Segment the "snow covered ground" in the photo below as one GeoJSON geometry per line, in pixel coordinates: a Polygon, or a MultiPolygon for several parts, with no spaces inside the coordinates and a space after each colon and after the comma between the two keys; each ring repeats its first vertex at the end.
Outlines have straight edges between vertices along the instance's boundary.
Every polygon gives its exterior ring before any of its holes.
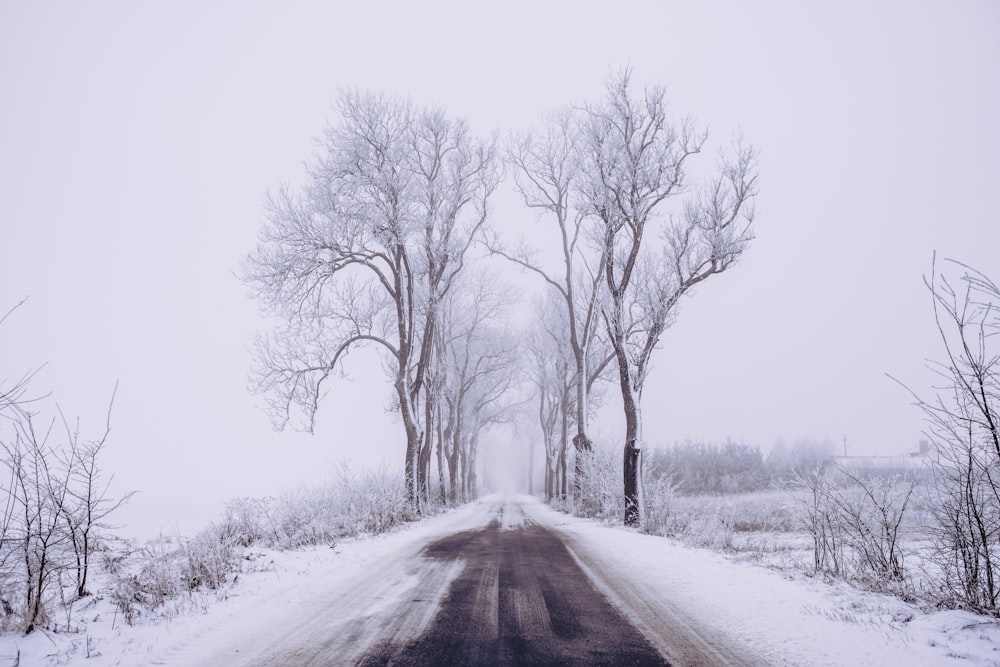
{"type": "MultiPolygon", "coordinates": [[[[794,577],[669,540],[569,517],[533,499],[519,496],[504,503],[521,503],[529,519],[560,531],[579,562],[597,578],[597,584],[656,645],[659,623],[686,622],[704,631],[705,637],[728,637],[767,665],[1000,665],[1000,622],[958,610],[926,613],[897,599],[803,577],[794,577]]],[[[491,497],[384,535],[343,541],[334,549],[323,547],[294,552],[252,551],[262,571],[242,575],[222,600],[210,595],[192,601],[195,611],[158,623],[126,626],[107,599],[98,595],[80,604],[73,613],[86,629],[75,634],[0,637],[0,665],[94,665],[215,665],[254,664],[277,641],[317,642],[316,627],[341,628],[353,617],[364,612],[367,636],[352,639],[359,650],[386,630],[378,621],[390,622],[406,594],[426,584],[424,577],[436,578],[435,591],[443,588],[456,573],[444,567],[415,576],[405,563],[412,563],[426,543],[456,531],[487,525],[499,498],[491,497]],[[378,600],[360,599],[377,590],[378,600]]],[[[427,599],[405,624],[390,628],[395,635],[418,635],[434,613],[438,599],[427,599]]],[[[504,527],[518,529],[518,512],[504,511],[504,527]]]]}

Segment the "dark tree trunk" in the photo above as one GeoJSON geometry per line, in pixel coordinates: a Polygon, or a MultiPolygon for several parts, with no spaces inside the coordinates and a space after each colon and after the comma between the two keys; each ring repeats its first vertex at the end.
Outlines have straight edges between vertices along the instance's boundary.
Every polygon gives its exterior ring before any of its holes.
{"type": "MultiPolygon", "coordinates": [[[[641,524],[642,518],[641,483],[641,432],[640,397],[638,392],[633,391],[627,370],[620,370],[620,379],[622,387],[623,403],[626,421],[626,440],[624,448],[624,525],[637,526],[641,524]]],[[[625,368],[624,364],[619,360],[620,368],[625,368]]]]}
{"type": "MultiPolygon", "coordinates": [[[[562,476],[561,487],[561,496],[562,500],[566,500],[568,491],[567,487],[566,472],[567,447],[569,428],[569,408],[568,391],[564,387],[560,408],[560,447],[559,462],[562,476]]],[[[576,500],[579,500],[580,492],[580,478],[575,476],[574,483],[574,495],[576,500]]]]}
{"type": "Polygon", "coordinates": [[[640,524],[640,506],[639,502],[640,492],[641,462],[641,450],[637,448],[634,440],[629,440],[626,444],[624,450],[624,492],[625,500],[624,521],[625,525],[635,526],[640,524]]]}

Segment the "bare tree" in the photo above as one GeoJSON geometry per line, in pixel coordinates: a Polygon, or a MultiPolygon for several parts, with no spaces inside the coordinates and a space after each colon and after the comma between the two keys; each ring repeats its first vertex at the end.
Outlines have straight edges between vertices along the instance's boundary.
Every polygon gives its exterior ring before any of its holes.
{"type": "MultiPolygon", "coordinates": [[[[498,420],[511,404],[503,395],[512,390],[515,364],[514,341],[502,324],[506,319],[513,295],[493,274],[472,272],[460,287],[450,293],[441,301],[439,335],[439,365],[442,377],[442,417],[441,452],[448,469],[448,498],[452,503],[465,496],[475,462],[473,439],[484,426],[498,420]]],[[[443,480],[443,464],[438,467],[443,480]]]]}
{"type": "Polygon", "coordinates": [[[24,616],[23,628],[26,635],[46,621],[45,596],[60,566],[56,550],[66,539],[66,534],[60,530],[68,491],[70,470],[57,468],[57,459],[50,441],[53,423],[43,432],[36,431],[33,415],[28,414],[18,421],[14,438],[2,444],[12,475],[12,487],[9,491],[18,514],[17,529],[14,536],[20,545],[19,552],[22,559],[24,616]]]}
{"type": "Polygon", "coordinates": [[[649,371],[652,353],[675,314],[679,300],[701,282],[733,265],[751,241],[752,201],[756,193],[756,158],[754,149],[738,143],[735,158],[722,157],[717,176],[687,198],[681,211],[671,211],[663,225],[665,202],[685,191],[688,161],[701,150],[707,138],[689,119],[675,125],[668,117],[664,88],[652,86],[637,97],[632,94],[629,70],[610,77],[605,101],[585,108],[587,119],[582,138],[582,195],[587,213],[600,221],[605,297],[603,316],[617,364],[626,421],[624,456],[625,524],[633,525],[641,522],[641,392],[649,371]]]}
{"type": "Polygon", "coordinates": [[[950,267],[962,272],[957,286],[938,270],[935,256],[930,277],[924,280],[931,296],[936,323],[944,352],[944,360],[929,364],[940,380],[933,398],[925,400],[911,390],[916,405],[924,412],[927,425],[926,433],[936,450],[935,473],[937,529],[937,554],[946,587],[962,605],[994,613],[1000,608],[1000,346],[1000,287],[984,274],[960,262],[946,259],[950,267]]]}
{"type": "Polygon", "coordinates": [[[544,446],[546,473],[544,485],[546,500],[552,500],[555,496],[565,500],[567,493],[567,446],[573,388],[576,383],[572,359],[563,336],[565,319],[564,314],[553,299],[544,299],[537,305],[534,320],[537,325],[531,331],[525,346],[527,351],[527,374],[533,386],[537,403],[537,416],[544,446]]]}
{"type": "Polygon", "coordinates": [[[547,269],[534,251],[524,246],[514,250],[505,250],[497,241],[491,244],[492,251],[540,277],[561,302],[565,327],[563,335],[572,355],[574,374],[575,433],[573,441],[576,452],[576,478],[580,475],[584,458],[593,448],[588,432],[590,409],[589,391],[593,383],[590,378],[599,376],[601,370],[613,357],[606,348],[598,345],[596,337],[599,319],[598,297],[605,265],[601,255],[602,247],[587,243],[594,238],[595,222],[578,203],[580,124],[579,114],[571,109],[564,109],[552,115],[542,132],[524,134],[512,139],[506,158],[513,168],[515,186],[527,207],[541,212],[557,234],[561,262],[557,269],[547,269]]]}
{"type": "Polygon", "coordinates": [[[792,471],[791,487],[800,492],[795,496],[800,506],[799,515],[803,524],[813,541],[814,571],[840,575],[844,572],[846,533],[835,498],[836,492],[833,481],[828,473],[828,462],[817,462],[806,467],[801,467],[792,471]]]}
{"type": "Polygon", "coordinates": [[[463,267],[468,249],[486,222],[488,201],[498,182],[493,145],[471,138],[466,123],[449,119],[439,110],[417,109],[407,101],[347,90],[339,98],[339,122],[328,128],[320,143],[320,156],[306,171],[310,181],[299,195],[284,187],[267,199],[267,220],[258,248],[243,264],[244,278],[267,310],[285,319],[285,329],[258,342],[259,363],[252,386],[267,397],[277,427],[282,428],[291,420],[293,408],[303,411],[305,426],[312,431],[326,379],[342,370],[343,358],[358,345],[375,344],[384,353],[406,437],[405,472],[408,495],[415,506],[419,506],[418,461],[432,404],[421,415],[420,400],[432,355],[438,305],[463,267]]]}
{"type": "Polygon", "coordinates": [[[72,431],[68,427],[67,421],[63,418],[68,444],[59,457],[68,481],[67,496],[61,509],[75,561],[76,596],[81,598],[90,594],[87,588],[91,559],[95,549],[98,531],[109,527],[105,520],[133,496],[135,492],[128,492],[118,498],[109,494],[113,476],[104,479],[99,460],[111,432],[111,415],[117,390],[117,382],[107,409],[104,433],[96,440],[80,441],[78,419],[72,431]]]}

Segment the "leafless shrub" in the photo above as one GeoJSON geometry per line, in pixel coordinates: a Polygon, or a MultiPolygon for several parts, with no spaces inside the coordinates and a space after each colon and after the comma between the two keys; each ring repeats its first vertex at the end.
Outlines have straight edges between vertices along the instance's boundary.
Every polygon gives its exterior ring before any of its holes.
{"type": "Polygon", "coordinates": [[[117,383],[109,404],[103,435],[97,440],[81,441],[79,431],[79,420],[71,430],[67,421],[63,418],[68,446],[58,454],[59,462],[67,474],[66,498],[60,510],[72,552],[75,581],[75,597],[84,597],[90,594],[87,588],[91,558],[100,540],[101,531],[110,527],[107,522],[108,517],[131,498],[134,492],[129,492],[119,497],[110,497],[109,492],[112,477],[105,480],[99,461],[111,431],[111,414],[117,389],[117,383]]]}
{"type": "Polygon", "coordinates": [[[906,577],[900,543],[900,528],[918,480],[915,475],[897,475],[888,477],[864,474],[830,463],[799,473],[797,498],[800,520],[813,541],[813,571],[854,578],[874,588],[898,587],[906,577]]]}
{"type": "Polygon", "coordinates": [[[944,596],[957,605],[991,613],[1000,613],[1000,434],[1000,287],[981,272],[951,259],[947,262],[962,273],[958,287],[938,271],[935,257],[930,278],[924,280],[931,297],[935,319],[944,352],[944,360],[929,364],[940,380],[932,399],[924,399],[911,390],[915,404],[924,412],[928,437],[936,450],[935,473],[936,510],[935,559],[941,571],[944,596]]]}
{"type": "Polygon", "coordinates": [[[32,415],[25,413],[16,421],[13,438],[1,443],[11,475],[11,488],[7,490],[13,502],[16,521],[12,527],[9,544],[16,552],[16,557],[20,562],[15,574],[14,588],[19,591],[20,602],[13,607],[21,619],[21,627],[26,635],[38,627],[44,627],[49,617],[49,604],[56,573],[62,566],[60,549],[68,539],[62,528],[61,514],[66,503],[69,471],[60,468],[51,440],[52,424],[44,431],[37,430],[32,415]]]}
{"type": "Polygon", "coordinates": [[[795,483],[800,492],[796,495],[800,508],[800,516],[803,526],[812,538],[813,546],[813,568],[815,572],[825,572],[835,575],[842,575],[844,566],[845,530],[837,509],[833,484],[823,465],[817,465],[809,469],[797,472],[795,483]]]}
{"type": "Polygon", "coordinates": [[[888,478],[877,476],[867,477],[845,469],[840,469],[852,489],[859,490],[860,494],[840,493],[835,495],[842,519],[846,526],[848,544],[857,558],[857,571],[859,576],[871,578],[872,583],[903,582],[905,575],[899,537],[900,527],[917,482],[915,476],[896,476],[888,478]]]}

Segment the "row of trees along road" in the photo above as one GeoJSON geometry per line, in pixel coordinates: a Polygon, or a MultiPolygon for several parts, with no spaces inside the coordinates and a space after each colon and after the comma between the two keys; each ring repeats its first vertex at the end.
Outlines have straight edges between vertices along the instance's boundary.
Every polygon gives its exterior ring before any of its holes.
{"type": "Polygon", "coordinates": [[[419,109],[407,101],[349,90],[339,97],[339,121],[322,136],[320,157],[307,168],[308,182],[300,193],[283,188],[267,197],[267,220],[257,249],[244,260],[243,276],[266,311],[282,318],[281,329],[260,337],[253,384],[265,396],[279,428],[294,420],[312,430],[326,379],[343,372],[343,359],[353,347],[372,343],[382,349],[406,436],[405,475],[409,498],[416,507],[431,496],[430,463],[437,454],[438,497],[455,499],[474,491],[477,434],[488,424],[511,419],[527,384],[534,388],[545,443],[547,495],[567,495],[566,444],[572,431],[577,476],[593,445],[587,429],[595,384],[615,369],[626,415],[624,500],[626,524],[641,521],[641,396],[653,351],[676,314],[678,302],[698,284],[735,264],[750,242],[757,174],[755,150],[738,140],[728,153],[721,154],[714,175],[702,183],[689,184],[688,166],[708,139],[690,120],[675,122],[668,116],[664,89],[654,85],[635,95],[628,70],[610,76],[602,101],[556,111],[540,131],[511,136],[503,154],[494,143],[471,138],[465,123],[450,119],[438,109],[419,109]],[[504,161],[527,208],[541,212],[540,223],[558,229],[559,259],[555,269],[538,259],[552,248],[511,247],[488,226],[488,204],[500,183],[504,161]],[[534,333],[523,334],[519,353],[501,323],[512,296],[470,265],[479,245],[542,278],[549,295],[539,301],[534,333]]]}

